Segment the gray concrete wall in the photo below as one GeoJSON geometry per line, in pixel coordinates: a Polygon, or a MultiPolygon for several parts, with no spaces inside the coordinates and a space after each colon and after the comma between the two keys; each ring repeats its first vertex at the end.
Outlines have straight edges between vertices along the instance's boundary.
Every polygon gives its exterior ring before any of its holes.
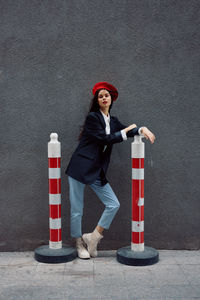
{"type": "MultiPolygon", "coordinates": [[[[145,179],[145,244],[152,247],[170,249],[196,249],[200,248],[199,153],[199,98],[200,90],[199,79],[200,71],[199,66],[200,60],[199,33],[200,1],[117,0],[37,1],[8,1],[0,1],[0,88],[1,116],[0,120],[1,140],[0,154],[1,168],[1,190],[0,251],[31,250],[42,244],[48,243],[48,189],[47,144],[51,132],[57,132],[62,145],[62,237],[64,242],[70,241],[68,185],[64,171],[77,144],[77,135],[86,115],[91,97],[91,88],[97,81],[107,81],[115,85],[119,91],[119,97],[111,112],[127,125],[135,123],[139,126],[145,125],[156,134],[156,141],[153,146],[146,140],[145,179]]],[[[125,142],[114,146],[112,158],[108,173],[108,178],[121,204],[120,209],[100,245],[103,249],[113,249],[130,244],[131,222],[131,139],[125,142]]],[[[103,209],[102,205],[94,193],[86,186],[85,195],[85,206],[82,231],[87,232],[93,230],[103,209]]]]}

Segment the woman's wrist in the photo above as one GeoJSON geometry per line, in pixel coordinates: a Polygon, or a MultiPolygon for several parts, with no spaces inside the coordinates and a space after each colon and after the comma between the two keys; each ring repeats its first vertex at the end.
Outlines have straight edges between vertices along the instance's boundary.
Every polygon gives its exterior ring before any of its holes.
{"type": "Polygon", "coordinates": [[[126,133],[131,130],[137,127],[137,125],[135,124],[133,124],[125,128],[124,129],[126,133]]]}
{"type": "Polygon", "coordinates": [[[126,128],[122,129],[125,131],[126,134],[128,132],[128,128],[126,128]]]}
{"type": "Polygon", "coordinates": [[[142,126],[144,127],[140,127],[142,128],[140,130],[141,134],[143,134],[146,127],[142,126]]]}

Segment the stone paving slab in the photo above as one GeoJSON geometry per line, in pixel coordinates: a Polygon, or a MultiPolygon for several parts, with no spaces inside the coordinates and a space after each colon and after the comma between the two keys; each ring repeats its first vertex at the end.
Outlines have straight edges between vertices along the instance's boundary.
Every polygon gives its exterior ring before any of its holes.
{"type": "Polygon", "coordinates": [[[160,259],[158,263],[150,266],[137,267],[120,264],[116,259],[116,251],[99,251],[98,257],[88,260],[82,260],[78,258],[71,262],[60,264],[46,264],[35,261],[33,252],[0,252],[0,300],[11,300],[58,299],[73,300],[92,299],[149,300],[165,300],[169,299],[174,300],[185,300],[200,299],[200,251],[170,250],[159,250],[160,259]]]}

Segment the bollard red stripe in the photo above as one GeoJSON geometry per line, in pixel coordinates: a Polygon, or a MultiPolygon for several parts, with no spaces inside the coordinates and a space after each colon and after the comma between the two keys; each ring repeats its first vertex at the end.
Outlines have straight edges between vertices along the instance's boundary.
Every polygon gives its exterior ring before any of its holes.
{"type": "Polygon", "coordinates": [[[135,221],[144,221],[144,205],[142,206],[138,206],[139,198],[144,198],[144,180],[134,180],[136,179],[132,180],[132,220],[135,221]]]}
{"type": "Polygon", "coordinates": [[[61,161],[60,157],[56,157],[58,158],[48,158],[48,167],[51,168],[60,168],[61,166],[60,160],[61,161]]]}
{"type": "Polygon", "coordinates": [[[49,205],[49,217],[53,219],[57,218],[61,218],[61,204],[57,204],[59,205],[49,205]]]}
{"type": "Polygon", "coordinates": [[[133,179],[132,182],[132,199],[136,199],[134,200],[137,201],[137,199],[142,198],[144,198],[144,179],[140,180],[133,179]]]}
{"type": "Polygon", "coordinates": [[[132,205],[132,220],[135,221],[144,221],[144,206],[140,206],[132,205]]]}
{"type": "Polygon", "coordinates": [[[52,242],[56,242],[61,241],[61,229],[50,229],[50,241],[52,242]]]}
{"type": "Polygon", "coordinates": [[[144,158],[132,158],[132,168],[144,168],[144,158]]]}
{"type": "Polygon", "coordinates": [[[57,179],[49,179],[49,194],[60,194],[61,192],[61,178],[57,179]]]}
{"type": "Polygon", "coordinates": [[[132,232],[132,243],[141,244],[139,243],[144,243],[144,232],[132,232]]]}

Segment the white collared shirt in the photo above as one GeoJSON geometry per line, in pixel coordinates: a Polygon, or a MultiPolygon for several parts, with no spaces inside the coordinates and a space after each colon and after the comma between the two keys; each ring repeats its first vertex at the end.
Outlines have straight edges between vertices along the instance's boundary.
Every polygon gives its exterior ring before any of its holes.
{"type": "MultiPolygon", "coordinates": [[[[101,110],[100,110],[104,118],[106,126],[105,130],[106,134],[110,134],[110,116],[109,112],[107,117],[101,110]]],[[[127,140],[127,136],[125,130],[123,130],[125,129],[121,130],[121,133],[123,140],[127,140]]],[[[141,128],[143,127],[140,127],[138,131],[139,135],[141,135],[141,128]]]]}

